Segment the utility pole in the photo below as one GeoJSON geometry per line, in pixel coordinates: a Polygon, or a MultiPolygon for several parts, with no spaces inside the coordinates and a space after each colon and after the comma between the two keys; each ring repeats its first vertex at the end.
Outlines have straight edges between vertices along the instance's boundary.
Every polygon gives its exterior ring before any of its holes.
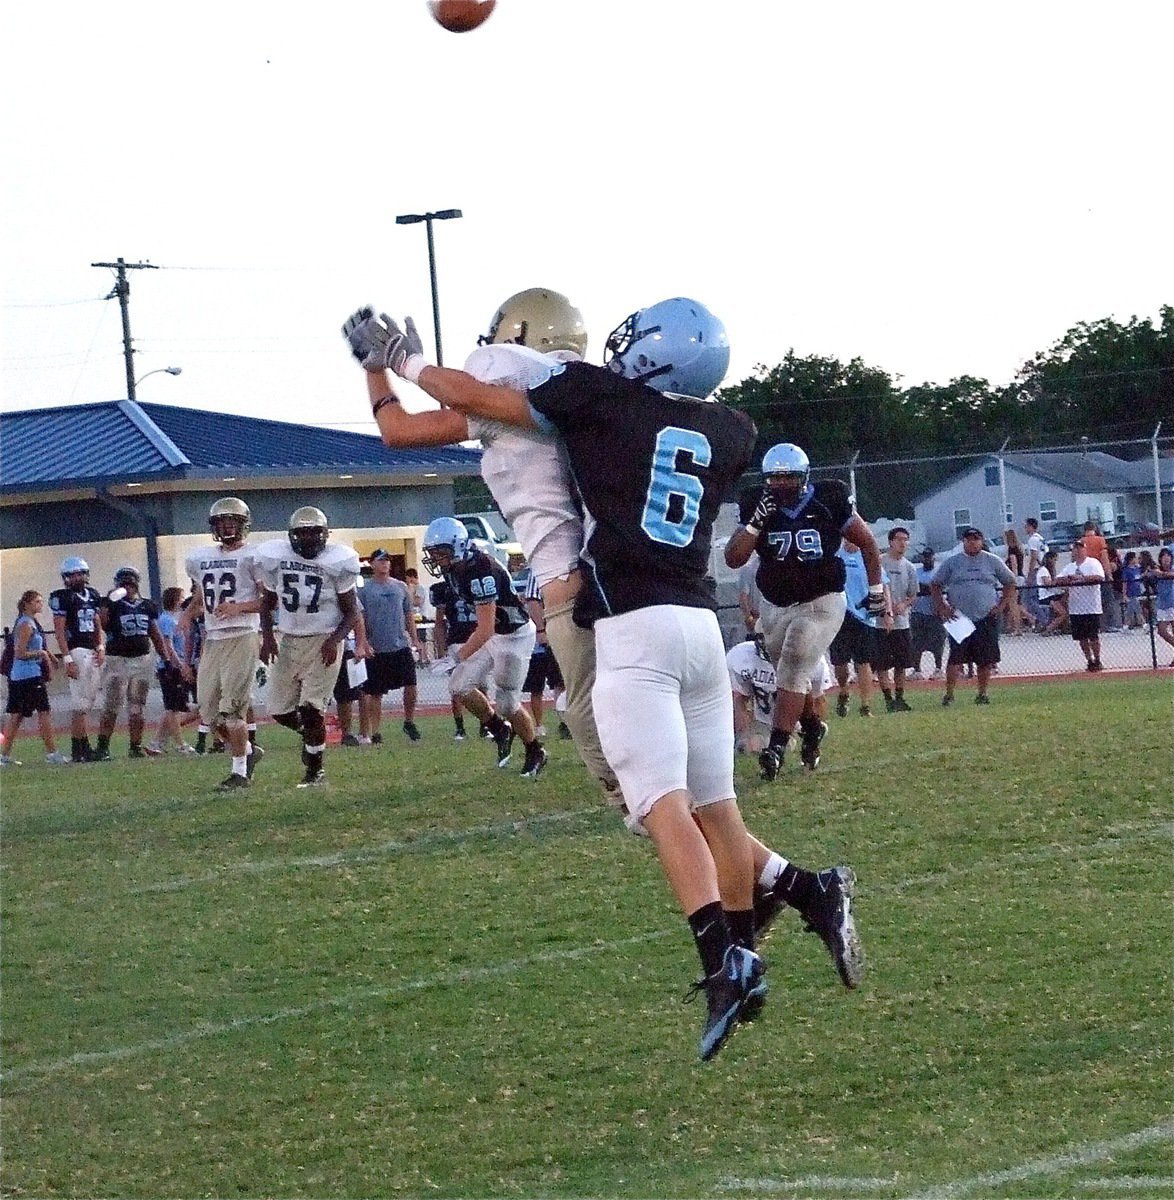
{"type": "Polygon", "coordinates": [[[127,398],[132,401],[136,400],[135,377],[129,319],[129,303],[130,287],[126,271],[136,269],[159,269],[155,265],[143,262],[128,263],[121,257],[115,262],[95,262],[90,266],[113,269],[117,272],[117,279],[113,289],[104,299],[118,298],[120,304],[127,389],[127,398]]]}

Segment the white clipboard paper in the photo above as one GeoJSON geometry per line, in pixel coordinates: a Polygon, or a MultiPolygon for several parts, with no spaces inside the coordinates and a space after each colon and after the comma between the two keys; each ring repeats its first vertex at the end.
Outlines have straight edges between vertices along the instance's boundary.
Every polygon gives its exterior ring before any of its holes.
{"type": "Polygon", "coordinates": [[[954,616],[944,623],[944,628],[955,643],[961,643],[975,631],[976,626],[972,620],[961,613],[955,612],[954,616]]]}

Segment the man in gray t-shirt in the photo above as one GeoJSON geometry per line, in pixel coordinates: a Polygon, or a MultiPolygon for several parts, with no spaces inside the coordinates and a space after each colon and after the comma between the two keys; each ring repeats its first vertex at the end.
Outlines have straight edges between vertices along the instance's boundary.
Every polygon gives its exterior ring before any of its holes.
{"type": "Polygon", "coordinates": [[[373,654],[367,661],[367,680],[362,684],[364,709],[373,744],[383,742],[379,729],[382,715],[382,698],[389,691],[403,689],[404,731],[411,741],[419,741],[420,734],[414,722],[417,688],[415,653],[419,648],[410,595],[406,584],[391,576],[391,559],[386,551],[379,549],[371,554],[372,576],[358,593],[367,635],[373,654]]]}
{"type": "Polygon", "coordinates": [[[918,595],[917,567],[906,557],[910,536],[909,530],[902,526],[896,526],[888,531],[888,549],[881,557],[882,569],[888,580],[892,617],[891,625],[880,631],[878,642],[878,662],[880,684],[887,712],[911,711],[904,697],[905,671],[913,665],[912,645],[910,629],[910,615],[918,595]]]}
{"type": "Polygon", "coordinates": [[[1017,603],[1016,578],[999,557],[983,549],[983,533],[976,528],[970,527],[963,531],[963,551],[942,561],[931,582],[931,592],[937,612],[943,621],[948,621],[958,614],[968,617],[975,625],[975,631],[959,643],[951,637],[943,707],[953,704],[955,685],[965,663],[973,663],[976,668],[978,688],[976,704],[989,704],[987,690],[993,666],[1000,661],[999,640],[999,615],[1003,604],[1017,603]]]}

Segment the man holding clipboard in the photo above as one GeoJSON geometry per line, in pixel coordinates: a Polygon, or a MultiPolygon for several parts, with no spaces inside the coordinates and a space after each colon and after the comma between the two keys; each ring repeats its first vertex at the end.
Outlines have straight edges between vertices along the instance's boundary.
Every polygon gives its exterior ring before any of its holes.
{"type": "Polygon", "coordinates": [[[989,705],[988,688],[993,666],[1000,661],[999,636],[999,616],[1003,602],[1016,603],[1016,578],[999,557],[983,549],[982,531],[972,526],[963,531],[962,552],[944,559],[931,581],[931,593],[935,610],[944,623],[950,642],[943,707],[953,705],[956,683],[965,663],[975,663],[978,686],[975,704],[989,705]]]}

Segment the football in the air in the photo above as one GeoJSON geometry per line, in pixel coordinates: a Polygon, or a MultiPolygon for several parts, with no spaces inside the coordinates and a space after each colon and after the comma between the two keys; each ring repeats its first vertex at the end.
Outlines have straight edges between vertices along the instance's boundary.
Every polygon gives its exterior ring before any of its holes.
{"type": "Polygon", "coordinates": [[[433,17],[443,28],[452,32],[465,32],[476,28],[485,22],[494,9],[496,0],[428,0],[428,6],[433,17]]]}

